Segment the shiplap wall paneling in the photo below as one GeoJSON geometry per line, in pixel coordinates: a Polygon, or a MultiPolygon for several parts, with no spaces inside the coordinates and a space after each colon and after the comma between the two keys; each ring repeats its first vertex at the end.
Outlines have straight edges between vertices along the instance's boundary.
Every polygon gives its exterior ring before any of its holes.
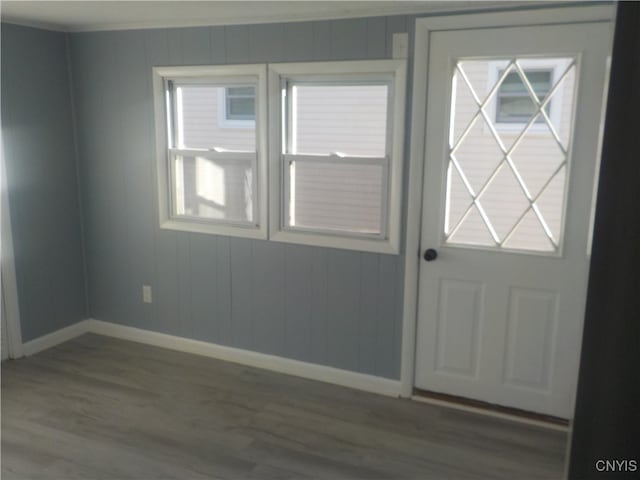
{"type": "Polygon", "coordinates": [[[78,193],[71,95],[70,90],[66,39],[64,34],[2,23],[1,79],[3,152],[6,169],[22,336],[25,342],[52,332],[84,319],[87,314],[79,197],[78,193]]]}
{"type": "Polygon", "coordinates": [[[88,245],[87,257],[90,279],[90,314],[94,318],[320,364],[392,378],[399,378],[401,307],[401,257],[283,244],[263,241],[163,230],[158,227],[156,186],[153,174],[155,147],[151,76],[151,66],[383,58],[390,58],[392,33],[406,30],[407,17],[397,17],[246,26],[207,27],[71,34],[73,72],[77,90],[80,159],[88,245]],[[153,304],[142,303],[142,284],[153,287],[153,304]]]}
{"type": "Polygon", "coordinates": [[[313,291],[313,248],[299,245],[286,246],[284,253],[285,257],[285,286],[284,293],[285,315],[285,350],[287,356],[299,360],[312,358],[309,353],[312,349],[314,330],[312,326],[313,291]]]}

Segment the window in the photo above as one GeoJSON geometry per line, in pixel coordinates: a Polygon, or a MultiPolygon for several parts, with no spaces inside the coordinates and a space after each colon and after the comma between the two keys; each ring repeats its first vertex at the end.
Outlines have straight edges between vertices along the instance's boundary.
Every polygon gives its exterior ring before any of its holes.
{"type": "Polygon", "coordinates": [[[159,67],[154,69],[154,92],[155,96],[159,194],[161,227],[181,230],[258,238],[266,238],[266,107],[266,67],[259,65],[222,67],[159,67]],[[242,125],[224,124],[221,119],[243,123],[242,125]]]}
{"type": "Polygon", "coordinates": [[[451,113],[449,117],[449,143],[444,220],[444,241],[449,245],[471,245],[484,248],[541,252],[558,252],[562,241],[569,159],[569,149],[575,103],[577,62],[574,57],[528,58],[513,57],[507,59],[467,58],[456,61],[451,76],[451,113]],[[544,116],[539,111],[540,105],[546,107],[544,116]],[[493,102],[496,111],[489,110],[493,102]]]}
{"type": "MultiPolygon", "coordinates": [[[[488,104],[487,111],[498,131],[519,133],[537,112],[537,108],[529,89],[529,85],[540,103],[543,102],[548,95],[552,94],[544,109],[554,128],[559,128],[565,101],[564,96],[564,82],[554,88],[560,77],[568,65],[566,59],[560,58],[520,58],[518,62],[519,69],[513,64],[507,61],[496,60],[467,62],[471,67],[469,80],[473,83],[481,78],[481,70],[483,63],[487,73],[484,77],[486,94],[488,94],[501,77],[505,76],[488,104]],[[526,84],[522,77],[526,78],[526,84]]],[[[541,131],[546,132],[547,128],[543,115],[536,115],[531,128],[532,134],[541,131]]]]}
{"type": "Polygon", "coordinates": [[[235,86],[233,87],[227,87],[219,90],[219,101],[221,105],[219,112],[219,121],[221,128],[246,128],[250,129],[255,128],[255,88],[251,86],[235,86]]]}
{"type": "Polygon", "coordinates": [[[280,241],[390,253],[398,252],[404,107],[405,61],[383,60],[379,61],[270,65],[270,97],[273,102],[270,106],[271,176],[271,238],[280,241]]]}
{"type": "MultiPolygon", "coordinates": [[[[501,123],[525,123],[529,121],[532,116],[536,111],[536,107],[532,100],[531,96],[527,87],[518,73],[512,71],[507,74],[500,87],[497,94],[496,122],[501,123]]],[[[538,71],[524,70],[526,77],[536,95],[538,101],[542,102],[551,89],[552,70],[540,70],[538,71]]],[[[537,116],[535,122],[539,123],[544,121],[543,116],[537,116]]],[[[549,114],[551,105],[551,100],[545,107],[547,114],[549,114]]],[[[500,71],[499,76],[503,75],[505,71],[500,71]]]]}
{"type": "Polygon", "coordinates": [[[203,67],[157,67],[153,69],[157,144],[157,169],[160,223],[162,228],[199,232],[386,253],[397,253],[399,249],[406,60],[381,60],[375,61],[300,63],[269,65],[269,96],[267,92],[267,65],[250,65],[203,67]],[[271,171],[267,182],[267,151],[271,171]],[[267,126],[267,97],[269,101],[269,122],[267,126]]]}

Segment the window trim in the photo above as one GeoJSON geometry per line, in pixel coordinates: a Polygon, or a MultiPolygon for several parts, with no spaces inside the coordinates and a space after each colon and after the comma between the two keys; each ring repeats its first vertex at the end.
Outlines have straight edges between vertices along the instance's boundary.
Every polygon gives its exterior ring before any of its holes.
{"type": "MultiPolygon", "coordinates": [[[[406,60],[377,60],[269,64],[269,100],[270,178],[269,183],[270,239],[275,241],[334,248],[392,254],[399,254],[401,217],[405,103],[406,93],[406,60]],[[288,153],[285,147],[286,137],[283,132],[286,104],[283,100],[282,89],[287,80],[310,82],[337,81],[335,79],[366,83],[368,79],[389,82],[388,117],[390,121],[387,131],[387,153],[386,199],[383,203],[384,218],[381,227],[386,234],[382,236],[362,235],[356,233],[288,228],[285,223],[287,182],[285,157],[288,153]]],[[[372,157],[374,161],[383,157],[372,157]]]]}
{"type": "MultiPolygon", "coordinates": [[[[156,175],[159,226],[163,229],[261,239],[266,239],[268,235],[267,111],[267,69],[265,64],[252,64],[248,65],[152,67],[153,81],[154,111],[156,146],[155,177],[156,175]],[[256,105],[256,158],[255,169],[257,193],[255,197],[254,212],[254,222],[247,224],[232,221],[173,215],[173,190],[171,168],[173,163],[170,153],[170,118],[169,114],[170,102],[166,85],[167,80],[179,80],[179,83],[199,83],[208,82],[222,84],[247,82],[247,77],[255,77],[257,98],[256,105]]],[[[201,150],[208,155],[216,155],[215,150],[201,150]]]]}

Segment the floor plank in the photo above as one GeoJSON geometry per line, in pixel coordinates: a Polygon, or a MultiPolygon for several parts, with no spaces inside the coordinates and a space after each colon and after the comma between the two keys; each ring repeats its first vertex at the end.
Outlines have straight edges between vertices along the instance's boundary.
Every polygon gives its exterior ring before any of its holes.
{"type": "Polygon", "coordinates": [[[198,356],[92,334],[88,334],[31,357],[2,363],[2,479],[161,479],[392,479],[556,479],[562,477],[566,439],[565,433],[428,404],[390,398],[198,356]]]}

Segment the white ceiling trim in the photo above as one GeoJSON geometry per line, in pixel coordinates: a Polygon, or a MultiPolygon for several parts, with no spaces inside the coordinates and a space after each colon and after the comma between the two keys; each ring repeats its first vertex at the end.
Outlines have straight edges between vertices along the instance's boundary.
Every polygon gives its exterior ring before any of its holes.
{"type": "Polygon", "coordinates": [[[59,25],[41,21],[34,21],[21,18],[16,18],[12,16],[8,16],[3,14],[0,16],[2,24],[3,23],[22,26],[27,27],[58,32],[71,32],[71,30],[67,28],[62,27],[59,25]]]}
{"type": "MultiPolygon", "coordinates": [[[[483,9],[494,7],[508,8],[529,3],[524,1],[511,2],[497,1],[415,1],[411,2],[375,1],[343,2],[337,1],[323,2],[287,2],[298,4],[296,9],[287,11],[282,8],[274,8],[272,14],[265,8],[254,10],[245,7],[246,14],[217,15],[232,4],[236,9],[244,2],[187,2],[183,3],[187,16],[189,8],[187,4],[206,5],[212,9],[210,15],[191,18],[173,18],[169,17],[144,21],[137,20],[122,22],[99,21],[101,13],[99,6],[103,7],[108,2],[79,1],[75,2],[37,2],[3,1],[1,18],[3,22],[38,28],[63,32],[79,32],[210,26],[312,21],[397,15],[422,14],[435,14],[483,9]],[[83,12],[82,19],[75,19],[72,13],[62,23],[58,20],[61,15],[44,8],[45,4],[68,8],[73,3],[83,12]],[[312,8],[312,4],[324,4],[324,8],[319,11],[312,8]],[[300,8],[305,3],[309,5],[308,9],[300,8]],[[92,10],[92,3],[96,5],[95,11],[92,10]]],[[[139,7],[144,2],[111,2],[110,7],[125,13],[135,3],[139,7]]],[[[150,9],[157,5],[179,4],[179,2],[154,2],[145,2],[150,9]]],[[[253,4],[262,3],[266,6],[270,3],[282,6],[283,2],[265,2],[248,2],[253,4]]]]}

